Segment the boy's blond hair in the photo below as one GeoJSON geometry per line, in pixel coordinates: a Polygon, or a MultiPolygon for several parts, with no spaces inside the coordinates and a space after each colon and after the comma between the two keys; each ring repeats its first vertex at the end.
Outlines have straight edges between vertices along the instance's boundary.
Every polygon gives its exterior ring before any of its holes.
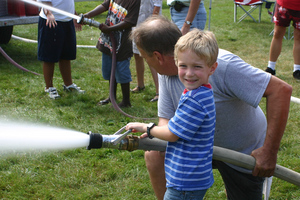
{"type": "Polygon", "coordinates": [[[174,59],[177,66],[178,60],[178,52],[181,52],[186,50],[190,50],[192,51],[202,59],[204,59],[207,65],[211,66],[217,61],[218,51],[219,50],[217,42],[215,36],[212,32],[208,31],[202,31],[198,29],[195,28],[195,29],[180,37],[175,46],[174,55],[174,59]]]}

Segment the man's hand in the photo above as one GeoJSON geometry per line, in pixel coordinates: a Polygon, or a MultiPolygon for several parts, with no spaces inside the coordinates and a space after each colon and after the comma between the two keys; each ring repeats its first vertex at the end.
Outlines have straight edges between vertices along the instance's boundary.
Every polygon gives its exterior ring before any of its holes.
{"type": "Polygon", "coordinates": [[[273,151],[269,151],[262,147],[253,151],[251,154],[256,160],[256,164],[254,170],[252,171],[252,175],[255,176],[264,177],[268,177],[273,176],[275,170],[277,159],[277,152],[273,151]]]}

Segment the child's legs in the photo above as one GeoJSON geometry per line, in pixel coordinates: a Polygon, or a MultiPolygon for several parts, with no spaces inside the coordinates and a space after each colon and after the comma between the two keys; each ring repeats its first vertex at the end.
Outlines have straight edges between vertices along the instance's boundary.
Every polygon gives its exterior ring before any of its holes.
{"type": "Polygon", "coordinates": [[[46,86],[46,89],[50,88],[48,87],[53,87],[53,79],[54,69],[55,63],[49,62],[43,62],[43,73],[46,86]]]}
{"type": "Polygon", "coordinates": [[[69,60],[60,60],[59,63],[59,67],[63,80],[65,86],[68,86],[72,84],[71,67],[71,61],[69,60]]]}

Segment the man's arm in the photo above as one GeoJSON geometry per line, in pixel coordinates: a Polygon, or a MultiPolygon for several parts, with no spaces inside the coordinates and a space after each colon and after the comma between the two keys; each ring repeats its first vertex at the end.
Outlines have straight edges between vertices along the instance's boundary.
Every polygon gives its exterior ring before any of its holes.
{"type": "Polygon", "coordinates": [[[266,177],[273,176],[277,160],[277,154],[280,146],[280,142],[284,133],[288,117],[290,101],[291,96],[292,92],[292,87],[285,82],[274,76],[272,76],[263,96],[266,97],[267,127],[266,138],[263,146],[253,151],[251,155],[256,158],[256,165],[252,173],[255,176],[266,177]]]}

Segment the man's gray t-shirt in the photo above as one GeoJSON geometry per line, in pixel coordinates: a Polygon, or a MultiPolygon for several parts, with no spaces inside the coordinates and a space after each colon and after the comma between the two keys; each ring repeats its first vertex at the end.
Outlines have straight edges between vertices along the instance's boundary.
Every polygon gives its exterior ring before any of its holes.
{"type": "MultiPolygon", "coordinates": [[[[264,142],[267,126],[266,116],[258,105],[262,97],[271,78],[270,74],[263,71],[250,65],[237,56],[227,51],[220,49],[218,57],[218,66],[214,74],[209,78],[209,82],[212,86],[216,107],[216,124],[214,145],[230,149],[250,155],[253,150],[262,146],[264,142]]],[[[177,76],[171,76],[159,75],[159,91],[160,97],[158,103],[158,117],[169,119],[172,118],[175,112],[181,95],[184,89],[184,87],[177,76]]],[[[251,173],[251,171],[231,165],[234,168],[242,172],[251,173]]]]}

